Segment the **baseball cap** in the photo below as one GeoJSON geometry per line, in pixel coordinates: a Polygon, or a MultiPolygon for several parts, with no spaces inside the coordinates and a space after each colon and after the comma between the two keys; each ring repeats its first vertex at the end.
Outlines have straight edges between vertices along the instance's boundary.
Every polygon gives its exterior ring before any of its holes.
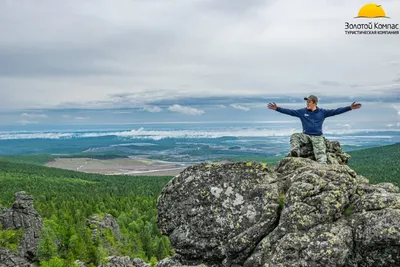
{"type": "Polygon", "coordinates": [[[304,100],[311,100],[316,103],[317,101],[318,103],[318,99],[317,96],[313,95],[311,95],[307,97],[304,97],[304,100]]]}

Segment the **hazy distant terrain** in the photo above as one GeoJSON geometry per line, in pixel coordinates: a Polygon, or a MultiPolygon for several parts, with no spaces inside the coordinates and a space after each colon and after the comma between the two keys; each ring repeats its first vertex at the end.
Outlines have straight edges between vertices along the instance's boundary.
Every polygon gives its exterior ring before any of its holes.
{"type": "MultiPolygon", "coordinates": [[[[211,162],[249,160],[267,161],[274,157],[281,158],[287,154],[290,149],[290,135],[298,130],[283,123],[272,123],[268,124],[256,123],[239,123],[235,124],[188,124],[166,125],[148,125],[134,129],[130,129],[122,126],[114,129],[100,126],[96,129],[76,129],[56,128],[48,130],[20,131],[6,131],[0,132],[0,157],[5,156],[17,162],[31,163],[87,172],[94,172],[108,174],[135,174],[174,175],[187,166],[202,162],[211,162]]],[[[367,148],[383,146],[400,142],[400,131],[360,129],[358,130],[329,130],[324,136],[329,140],[335,140],[341,143],[343,151],[349,152],[367,148]]]]}
{"type": "MultiPolygon", "coordinates": [[[[73,157],[56,159],[50,155],[15,155],[0,157],[0,206],[8,207],[12,204],[14,192],[23,190],[35,197],[34,205],[44,220],[45,234],[43,238],[48,241],[41,244],[39,260],[45,262],[50,259],[60,261],[64,264],[70,264],[78,258],[87,262],[99,263],[99,257],[104,251],[96,249],[85,231],[85,220],[95,214],[112,214],[116,219],[127,242],[116,242],[115,246],[120,250],[122,254],[140,258],[148,262],[160,260],[173,254],[168,238],[162,236],[157,228],[157,215],[156,202],[162,188],[172,177],[148,173],[144,175],[105,175],[94,173],[79,172],[70,170],[40,166],[49,161],[46,165],[74,169],[79,165],[81,171],[104,172],[115,167],[137,169],[165,168],[169,163],[163,164],[141,158],[131,159],[124,157],[117,158],[98,155],[99,159],[94,158],[73,157]],[[59,250],[53,246],[62,239],[59,250]],[[35,163],[28,164],[23,162],[35,163]]],[[[372,183],[391,182],[400,186],[400,143],[391,145],[349,152],[352,156],[349,166],[358,173],[368,178],[372,183]]],[[[262,159],[269,165],[274,165],[280,160],[281,156],[262,159]]],[[[109,240],[114,240],[114,236],[108,236],[109,240]]],[[[5,239],[1,242],[10,242],[5,239]]]]}

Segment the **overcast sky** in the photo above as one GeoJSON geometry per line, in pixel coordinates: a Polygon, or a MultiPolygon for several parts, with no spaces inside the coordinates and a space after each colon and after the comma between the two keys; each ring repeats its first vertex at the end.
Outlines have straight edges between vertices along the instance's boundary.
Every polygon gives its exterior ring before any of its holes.
{"type": "MultiPolygon", "coordinates": [[[[154,0],[150,1],[122,0],[75,0],[65,1],[37,0],[33,1],[3,0],[0,4],[0,124],[61,123],[85,122],[100,123],[139,121],[181,121],[238,119],[273,120],[282,118],[266,109],[265,105],[271,100],[280,105],[299,108],[304,106],[303,97],[310,94],[319,95],[321,106],[331,107],[350,104],[354,101],[363,102],[363,108],[354,112],[366,120],[373,114],[379,118],[386,118],[385,125],[400,127],[400,35],[345,35],[345,22],[356,23],[363,19],[354,19],[366,1],[276,0],[154,0]]],[[[379,3],[390,18],[369,21],[385,23],[400,23],[400,0],[383,0],[379,3]]]]}

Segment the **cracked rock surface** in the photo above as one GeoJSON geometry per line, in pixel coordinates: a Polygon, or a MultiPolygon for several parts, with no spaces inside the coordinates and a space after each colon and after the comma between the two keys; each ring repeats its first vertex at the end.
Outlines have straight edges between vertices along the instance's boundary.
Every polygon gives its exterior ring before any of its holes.
{"type": "Polygon", "coordinates": [[[286,157],[273,169],[262,163],[248,162],[218,164],[201,164],[189,167],[171,180],[164,188],[158,200],[158,225],[161,232],[169,237],[176,252],[174,256],[158,263],[157,267],[169,267],[200,266],[204,267],[319,266],[400,266],[400,197],[399,188],[389,183],[370,185],[365,177],[359,175],[345,164],[320,164],[309,158],[293,157],[286,157]]]}
{"type": "Polygon", "coordinates": [[[193,264],[205,262],[212,264],[219,264],[224,260],[227,265],[234,264],[242,264],[257,244],[264,236],[275,228],[279,215],[279,190],[277,176],[266,164],[254,163],[238,163],[218,165],[205,163],[189,167],[178,175],[167,184],[158,200],[158,225],[161,232],[169,236],[171,242],[176,252],[182,256],[182,264],[193,264]]]}
{"type": "MultiPolygon", "coordinates": [[[[43,227],[43,223],[42,219],[33,206],[33,196],[27,194],[23,191],[14,194],[15,201],[10,209],[4,209],[2,214],[0,214],[0,223],[3,229],[13,229],[17,230],[22,228],[24,233],[18,249],[19,255],[20,257],[30,261],[34,260],[39,243],[41,231],[43,227]]],[[[0,254],[6,254],[4,249],[0,254]]],[[[9,255],[14,255],[10,251],[9,255]]]]}
{"type": "Polygon", "coordinates": [[[10,250],[9,249],[1,248],[0,246],[0,267],[16,267],[14,266],[23,267],[33,267],[34,265],[29,262],[29,261],[10,250]]]}

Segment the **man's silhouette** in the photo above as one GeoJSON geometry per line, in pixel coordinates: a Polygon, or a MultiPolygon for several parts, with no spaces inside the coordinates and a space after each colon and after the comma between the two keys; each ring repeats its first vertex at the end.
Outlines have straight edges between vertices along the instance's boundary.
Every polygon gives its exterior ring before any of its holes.
{"type": "Polygon", "coordinates": [[[318,99],[315,95],[311,95],[303,98],[306,100],[306,108],[298,109],[297,110],[278,107],[274,102],[268,104],[268,108],[277,111],[281,113],[300,118],[303,129],[303,133],[296,133],[291,136],[290,140],[291,150],[288,156],[300,157],[300,145],[311,142],[316,160],[320,163],[327,163],[326,149],[322,130],[322,126],[325,118],[341,114],[351,110],[360,108],[361,104],[353,102],[350,106],[342,107],[335,109],[325,109],[317,107],[318,99]]]}

